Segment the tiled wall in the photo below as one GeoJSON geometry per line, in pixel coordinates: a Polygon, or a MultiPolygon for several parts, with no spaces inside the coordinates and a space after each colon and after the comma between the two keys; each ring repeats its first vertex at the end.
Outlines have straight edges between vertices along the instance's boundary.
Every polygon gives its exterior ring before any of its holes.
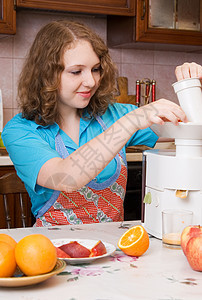
{"type": "MultiPolygon", "coordinates": [[[[86,24],[93,28],[106,42],[106,18],[101,16],[97,16],[78,14],[68,14],[22,11],[17,12],[17,32],[15,36],[7,35],[0,35],[0,89],[2,90],[4,110],[4,126],[18,111],[16,101],[17,80],[27,51],[32,43],[35,36],[38,31],[43,25],[52,20],[66,18],[73,20],[77,20],[86,24]]],[[[202,65],[202,54],[193,54],[181,52],[150,51],[146,50],[121,49],[110,49],[111,54],[114,61],[117,65],[119,70],[119,75],[128,77],[128,88],[129,94],[135,94],[135,85],[136,79],[148,78],[157,80],[157,98],[166,98],[176,102],[177,100],[171,85],[175,80],[174,70],[176,66],[187,61],[194,61],[202,65]]]]}

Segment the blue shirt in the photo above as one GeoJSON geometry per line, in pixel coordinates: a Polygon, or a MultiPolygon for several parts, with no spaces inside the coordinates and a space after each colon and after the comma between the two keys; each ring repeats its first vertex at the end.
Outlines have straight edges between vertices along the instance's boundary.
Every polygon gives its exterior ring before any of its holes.
{"type": "MultiPolygon", "coordinates": [[[[80,119],[79,146],[63,131],[59,127],[55,122],[53,125],[43,126],[37,124],[33,121],[22,118],[21,114],[18,114],[7,123],[3,130],[2,137],[4,144],[14,165],[18,175],[25,184],[25,186],[29,194],[32,204],[32,211],[35,216],[38,211],[52,195],[53,190],[42,187],[36,184],[38,174],[40,169],[46,161],[56,157],[60,157],[55,148],[55,138],[58,130],[67,149],[70,154],[83,145],[95,137],[103,132],[103,130],[99,123],[94,119],[80,119]]],[[[108,128],[116,121],[124,115],[138,107],[130,104],[124,104],[116,103],[109,106],[106,112],[101,117],[108,128]]],[[[158,136],[149,128],[147,128],[136,132],[129,140],[123,149],[125,155],[126,151],[126,147],[134,145],[146,145],[150,147],[154,146],[158,138],[158,136]]],[[[97,177],[97,182],[102,182],[112,176],[116,168],[116,161],[113,159],[97,177]]],[[[110,134],[105,139],[111,139],[110,134]]],[[[112,134],[119,134],[115,132],[112,134]]]]}

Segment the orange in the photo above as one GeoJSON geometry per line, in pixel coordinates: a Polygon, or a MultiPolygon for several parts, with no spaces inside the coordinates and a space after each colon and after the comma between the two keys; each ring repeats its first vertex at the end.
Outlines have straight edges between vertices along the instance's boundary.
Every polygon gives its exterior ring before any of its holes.
{"type": "Polygon", "coordinates": [[[148,234],[142,225],[137,225],[127,230],[121,237],[118,242],[118,247],[126,254],[132,256],[140,256],[144,253],[146,252],[149,247],[149,238],[148,234]]]}
{"type": "Polygon", "coordinates": [[[14,247],[13,247],[7,243],[0,241],[0,277],[9,277],[13,275],[15,271],[16,267],[15,252],[15,251],[14,247]]]}
{"type": "Polygon", "coordinates": [[[55,247],[49,238],[41,234],[32,234],[25,237],[18,242],[15,248],[15,255],[17,264],[21,270],[24,274],[32,276],[46,273],[51,272],[55,265],[57,260],[57,256],[55,247]]]}
{"type": "Polygon", "coordinates": [[[14,249],[17,243],[12,237],[6,234],[2,234],[4,233],[0,234],[0,241],[5,242],[14,247],[14,249]]]}

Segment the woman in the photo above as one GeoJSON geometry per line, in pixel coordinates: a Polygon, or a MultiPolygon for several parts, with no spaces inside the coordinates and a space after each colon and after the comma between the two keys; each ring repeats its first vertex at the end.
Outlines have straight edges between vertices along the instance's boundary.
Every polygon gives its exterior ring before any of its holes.
{"type": "MultiPolygon", "coordinates": [[[[162,124],[166,121],[170,121],[177,125],[179,120],[186,122],[186,116],[180,107],[174,103],[163,99],[140,108],[130,105],[114,103],[113,97],[116,90],[116,70],[109,55],[108,50],[101,38],[84,25],[75,22],[63,21],[55,21],[46,25],[39,31],[31,48],[20,77],[18,91],[21,114],[16,115],[5,127],[2,136],[5,145],[14,164],[18,175],[24,182],[32,202],[32,211],[36,219],[36,226],[50,226],[68,224],[117,221],[123,220],[123,204],[127,179],[127,172],[125,148],[132,145],[142,144],[153,147],[158,139],[157,135],[148,127],[154,123],[162,124]]],[[[188,71],[195,72],[198,66],[194,64],[193,69],[188,65],[184,69],[177,69],[178,78],[188,71]]]]}

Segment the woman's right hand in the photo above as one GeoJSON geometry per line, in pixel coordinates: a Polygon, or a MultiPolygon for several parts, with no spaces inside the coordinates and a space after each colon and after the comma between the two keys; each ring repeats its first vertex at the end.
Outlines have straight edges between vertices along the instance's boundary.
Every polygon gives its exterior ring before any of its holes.
{"type": "Polygon", "coordinates": [[[173,102],[165,99],[161,99],[159,100],[139,108],[134,111],[134,122],[137,129],[143,129],[148,127],[152,125],[153,124],[164,124],[164,122],[171,122],[175,125],[179,125],[178,124],[179,121],[186,122],[188,121],[186,116],[184,112],[181,108],[180,106],[173,102]]]}

